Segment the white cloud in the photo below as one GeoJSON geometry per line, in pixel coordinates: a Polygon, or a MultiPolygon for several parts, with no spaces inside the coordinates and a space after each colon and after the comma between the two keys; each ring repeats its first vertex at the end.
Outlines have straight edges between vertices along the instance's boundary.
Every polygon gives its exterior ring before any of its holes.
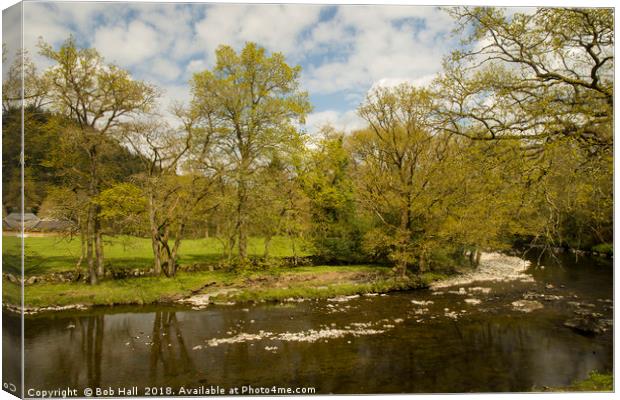
{"type": "Polygon", "coordinates": [[[179,77],[182,72],[178,65],[169,60],[160,57],[149,63],[149,70],[155,75],[164,79],[168,81],[172,81],[179,77]]]}
{"type": "Polygon", "coordinates": [[[451,19],[441,11],[433,7],[365,6],[340,7],[332,20],[320,23],[313,29],[309,40],[305,45],[306,49],[338,48],[339,55],[331,60],[310,66],[304,73],[304,83],[309,90],[320,93],[331,93],[363,87],[369,88],[371,84],[382,80],[421,81],[432,75],[441,69],[441,61],[447,51],[451,19]]]}
{"type": "Polygon", "coordinates": [[[153,28],[140,21],[134,21],[125,26],[101,27],[95,32],[93,46],[109,61],[117,62],[122,65],[132,65],[146,60],[159,52],[161,48],[158,39],[158,34],[153,28]]]}
{"type": "Polygon", "coordinates": [[[404,83],[419,87],[424,87],[430,85],[437,76],[436,74],[428,74],[420,77],[416,79],[406,78],[384,78],[380,79],[372,84],[370,91],[371,91],[377,88],[390,88],[395,87],[404,83]]]}
{"type": "Polygon", "coordinates": [[[18,4],[4,10],[2,14],[2,32],[3,56],[7,56],[3,63],[3,80],[8,74],[9,66],[12,65],[19,50],[21,43],[21,35],[22,29],[21,20],[21,5],[18,4]]]}
{"type": "Polygon", "coordinates": [[[322,126],[330,125],[341,131],[348,132],[364,128],[365,124],[364,120],[358,116],[355,110],[350,110],[342,112],[333,110],[329,110],[325,111],[317,112],[308,115],[306,119],[306,128],[309,133],[315,133],[319,131],[322,126]]]}
{"type": "Polygon", "coordinates": [[[50,64],[37,55],[35,45],[39,36],[56,46],[72,33],[80,45],[95,47],[108,60],[128,69],[136,78],[148,80],[166,91],[161,106],[165,110],[172,100],[189,101],[189,88],[187,82],[193,73],[212,67],[215,49],[221,44],[228,44],[238,49],[247,41],[254,41],[272,51],[282,51],[290,64],[303,64],[302,86],[313,95],[332,94],[328,105],[319,101],[315,105],[319,111],[309,115],[307,126],[313,129],[328,121],[340,129],[350,130],[362,127],[363,123],[351,108],[358,106],[371,87],[409,82],[418,85],[427,85],[441,68],[441,60],[450,45],[448,34],[452,26],[451,17],[433,7],[381,6],[338,6],[322,15],[335,14],[321,21],[321,11],[326,9],[320,5],[252,4],[171,4],[140,3],[25,3],[26,43],[37,63],[43,67],[50,64]],[[334,98],[342,98],[341,104],[334,104],[334,98]]]}
{"type": "Polygon", "coordinates": [[[289,55],[299,50],[298,35],[313,24],[318,21],[321,7],[312,5],[242,5],[220,4],[209,8],[205,18],[196,24],[196,33],[208,56],[212,59],[214,50],[220,45],[225,44],[238,48],[242,46],[244,42],[252,41],[266,47],[271,51],[285,52],[289,55]]]}
{"type": "Polygon", "coordinates": [[[187,70],[189,73],[193,73],[201,71],[203,71],[207,66],[205,61],[201,59],[194,59],[189,62],[187,66],[187,70]]]}

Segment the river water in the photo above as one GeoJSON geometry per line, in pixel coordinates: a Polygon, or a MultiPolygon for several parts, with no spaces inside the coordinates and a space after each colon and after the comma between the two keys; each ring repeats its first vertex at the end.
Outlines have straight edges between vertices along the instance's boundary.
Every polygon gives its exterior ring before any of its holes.
{"type": "MultiPolygon", "coordinates": [[[[210,306],[200,311],[185,307],[116,307],[69,313],[54,313],[27,317],[25,321],[25,388],[38,390],[66,387],[78,389],[80,396],[87,387],[117,388],[137,386],[141,396],[146,387],[169,388],[177,395],[180,389],[216,386],[224,389],[248,387],[314,388],[317,393],[423,393],[528,391],[567,385],[577,379],[584,379],[590,370],[611,371],[613,361],[613,335],[611,330],[595,335],[583,335],[563,325],[566,320],[575,316],[576,309],[586,309],[612,319],[613,271],[611,261],[597,258],[582,258],[576,263],[573,256],[565,255],[558,264],[543,258],[544,268],[532,266],[525,272],[533,281],[476,282],[439,289],[340,299],[251,305],[210,306]],[[524,299],[537,299],[544,307],[528,312],[518,309],[511,303],[524,299]]],[[[3,318],[5,351],[19,347],[19,319],[5,314],[3,318]]]]}

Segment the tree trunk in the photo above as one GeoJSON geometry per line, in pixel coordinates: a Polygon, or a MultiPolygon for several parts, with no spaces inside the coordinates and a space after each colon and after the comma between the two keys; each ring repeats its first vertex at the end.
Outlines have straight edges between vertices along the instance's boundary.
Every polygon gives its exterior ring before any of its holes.
{"type": "Polygon", "coordinates": [[[80,257],[76,264],[76,269],[79,275],[81,270],[81,265],[83,261],[87,256],[86,241],[86,227],[81,217],[78,217],[77,223],[80,235],[80,244],[81,250],[80,257]]]}
{"type": "Polygon", "coordinates": [[[470,266],[474,267],[476,265],[475,262],[475,257],[476,251],[477,250],[473,249],[469,252],[469,258],[470,266]]]}
{"type": "Polygon", "coordinates": [[[422,251],[419,257],[419,262],[418,264],[419,272],[422,273],[426,271],[426,255],[424,251],[422,251]]]}
{"type": "Polygon", "coordinates": [[[294,266],[297,266],[298,264],[297,254],[296,247],[296,243],[294,235],[289,235],[291,239],[291,243],[293,255],[293,260],[294,266]]]}
{"type": "Polygon", "coordinates": [[[94,253],[94,205],[90,204],[88,209],[87,222],[87,231],[86,235],[87,245],[87,260],[89,275],[89,280],[91,285],[95,285],[98,282],[96,273],[94,253]]]}
{"type": "Polygon", "coordinates": [[[247,233],[246,218],[247,220],[246,212],[247,192],[245,179],[243,176],[244,172],[242,172],[242,176],[239,180],[238,194],[237,215],[238,250],[240,262],[243,263],[247,258],[247,233]]]}
{"type": "Polygon", "coordinates": [[[479,266],[481,257],[481,251],[478,249],[476,249],[476,253],[475,264],[477,266],[479,266]]]}
{"type": "Polygon", "coordinates": [[[104,277],[105,273],[104,266],[104,262],[103,243],[100,222],[100,220],[97,214],[99,213],[99,207],[96,207],[95,224],[95,249],[97,272],[97,276],[100,278],[104,277]]]}
{"type": "Polygon", "coordinates": [[[153,274],[157,276],[161,275],[162,271],[161,266],[161,261],[160,248],[158,238],[159,234],[156,219],[154,201],[154,196],[151,189],[148,200],[149,214],[149,219],[151,239],[152,250],[154,258],[153,274]]]}
{"type": "Polygon", "coordinates": [[[228,239],[228,245],[225,251],[227,252],[227,259],[229,263],[232,262],[233,257],[234,249],[236,245],[236,237],[231,235],[228,239]]]}
{"type": "Polygon", "coordinates": [[[96,145],[91,147],[89,152],[90,164],[89,188],[88,192],[89,196],[89,200],[87,219],[87,259],[91,285],[98,283],[97,275],[99,264],[102,260],[102,251],[99,255],[99,247],[100,243],[97,243],[98,235],[97,207],[93,201],[98,193],[97,150],[96,145]]]}
{"type": "Polygon", "coordinates": [[[266,260],[269,256],[270,243],[272,238],[272,236],[271,235],[267,235],[265,238],[264,247],[264,257],[266,260]]]}
{"type": "Polygon", "coordinates": [[[161,266],[162,266],[162,270],[167,277],[170,277],[170,266],[171,252],[168,244],[169,232],[169,227],[165,226],[162,234],[158,237],[160,245],[160,256],[162,261],[161,266]]]}
{"type": "Polygon", "coordinates": [[[175,276],[177,271],[178,263],[177,265],[178,252],[181,242],[184,231],[185,226],[184,222],[181,222],[178,230],[174,240],[174,244],[171,253],[169,263],[169,268],[170,276],[175,276]]]}
{"type": "Polygon", "coordinates": [[[401,209],[400,234],[402,235],[400,244],[401,250],[401,254],[403,254],[403,258],[397,263],[397,268],[399,273],[401,277],[405,277],[409,262],[404,258],[404,254],[406,254],[411,234],[410,235],[411,229],[410,204],[408,200],[405,206],[401,209]]]}
{"type": "Polygon", "coordinates": [[[408,268],[408,264],[407,261],[403,260],[400,260],[397,264],[396,266],[397,272],[400,277],[404,277],[408,268]]]}

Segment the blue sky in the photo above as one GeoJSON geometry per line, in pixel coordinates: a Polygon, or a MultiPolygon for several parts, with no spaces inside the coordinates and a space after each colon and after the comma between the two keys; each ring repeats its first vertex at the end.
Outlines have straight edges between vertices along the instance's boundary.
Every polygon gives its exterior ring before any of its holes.
{"type": "Polygon", "coordinates": [[[39,66],[44,68],[47,62],[35,53],[38,37],[57,46],[72,33],[81,46],[95,47],[108,60],[128,69],[136,78],[148,80],[165,90],[162,108],[168,108],[170,100],[189,101],[188,81],[193,72],[213,66],[215,48],[222,43],[240,49],[246,41],[254,41],[272,51],[282,51],[290,64],[302,65],[302,86],[309,91],[314,110],[308,119],[307,127],[310,132],[327,121],[342,129],[349,130],[361,127],[362,123],[354,112],[370,88],[377,85],[391,85],[406,81],[421,85],[429,82],[440,69],[442,59],[456,44],[457,39],[451,37],[452,19],[437,7],[401,6],[270,5],[142,3],[55,3],[39,2],[24,4],[24,44],[39,66]]]}

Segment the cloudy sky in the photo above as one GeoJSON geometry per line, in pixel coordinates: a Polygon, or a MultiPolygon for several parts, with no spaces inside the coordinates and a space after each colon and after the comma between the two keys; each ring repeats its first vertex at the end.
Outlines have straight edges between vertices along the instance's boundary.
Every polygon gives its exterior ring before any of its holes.
{"type": "MultiPolygon", "coordinates": [[[[358,128],[361,123],[354,111],[372,85],[387,85],[405,81],[423,84],[429,81],[440,68],[442,59],[458,41],[451,36],[452,22],[447,14],[434,7],[400,6],[265,5],[153,3],[60,3],[34,2],[24,4],[24,44],[39,65],[44,66],[45,61],[35,54],[39,36],[56,47],[72,33],[80,46],[95,47],[107,60],[130,70],[135,77],[150,81],[165,90],[165,102],[173,99],[187,102],[189,96],[188,81],[193,72],[213,67],[214,51],[219,44],[228,44],[239,50],[246,41],[254,41],[272,51],[283,52],[289,63],[302,65],[302,85],[310,94],[315,109],[308,119],[309,132],[327,121],[345,130],[358,128]]],[[[4,13],[4,42],[12,43],[7,28],[11,18],[4,13]]]]}

